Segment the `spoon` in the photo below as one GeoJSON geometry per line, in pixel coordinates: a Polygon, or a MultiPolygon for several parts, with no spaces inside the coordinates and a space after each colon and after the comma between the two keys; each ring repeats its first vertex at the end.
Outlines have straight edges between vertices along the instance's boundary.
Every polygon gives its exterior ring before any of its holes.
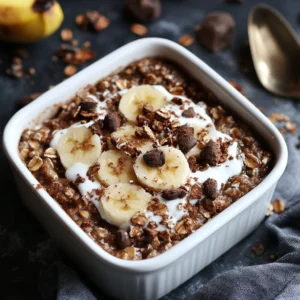
{"type": "Polygon", "coordinates": [[[288,22],[276,10],[269,6],[264,4],[260,4],[253,8],[249,15],[248,24],[249,41],[255,69],[261,84],[269,91],[277,95],[288,97],[300,98],[300,45],[298,37],[296,33],[288,22]]]}

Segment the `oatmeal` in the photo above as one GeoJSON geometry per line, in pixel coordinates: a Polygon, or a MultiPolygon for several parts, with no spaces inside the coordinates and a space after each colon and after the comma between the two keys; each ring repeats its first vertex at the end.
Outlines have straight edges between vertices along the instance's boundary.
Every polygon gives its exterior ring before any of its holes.
{"type": "Polygon", "coordinates": [[[265,178],[272,166],[272,156],[246,126],[219,105],[214,95],[171,62],[158,58],[146,58],[128,65],[125,69],[79,91],[73,99],[60,107],[56,115],[34,129],[28,129],[23,132],[19,146],[20,156],[44,189],[55,199],[82,230],[108,253],[123,259],[137,260],[154,257],[173,246],[202,226],[210,219],[221,212],[256,186],[265,178]]]}

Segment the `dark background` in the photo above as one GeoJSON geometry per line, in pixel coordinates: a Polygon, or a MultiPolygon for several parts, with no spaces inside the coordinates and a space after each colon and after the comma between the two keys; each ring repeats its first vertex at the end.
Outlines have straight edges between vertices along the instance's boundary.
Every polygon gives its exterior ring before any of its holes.
{"type": "MultiPolygon", "coordinates": [[[[1,193],[0,204],[0,291],[2,299],[51,299],[47,285],[49,272],[59,261],[76,269],[21,202],[6,159],[1,148],[0,153],[0,187],[1,193]]],[[[147,36],[162,37],[177,41],[182,34],[194,32],[194,27],[199,24],[207,13],[217,10],[229,11],[235,18],[237,25],[236,41],[233,48],[217,54],[210,53],[196,41],[189,49],[228,80],[234,80],[243,87],[248,98],[264,110],[267,116],[270,112],[283,112],[300,126],[299,108],[300,102],[273,96],[263,89],[250,64],[250,72],[244,72],[245,61],[249,61],[250,53],[247,44],[247,18],[250,8],[261,1],[245,0],[243,4],[230,4],[223,0],[198,1],[186,0],[163,0],[161,18],[148,26],[149,31],[147,36]]],[[[96,60],[121,46],[138,38],[129,29],[130,22],[123,17],[123,2],[110,0],[89,0],[79,1],[65,0],[61,2],[65,15],[62,27],[72,28],[75,38],[81,43],[89,40],[92,44],[91,48],[96,51],[96,60]],[[111,20],[111,25],[101,33],[83,32],[75,27],[75,16],[88,9],[97,9],[111,20]]],[[[24,66],[36,68],[36,75],[30,79],[14,79],[5,75],[5,70],[11,62],[16,46],[0,44],[0,58],[3,62],[0,66],[0,131],[1,137],[5,124],[18,108],[19,99],[26,94],[46,91],[50,85],[55,85],[63,79],[63,71],[64,65],[60,62],[50,62],[61,43],[59,30],[52,36],[40,42],[24,47],[28,50],[30,57],[24,61],[24,66]],[[59,77],[52,79],[55,72],[59,77]]],[[[221,273],[234,268],[270,262],[269,256],[276,252],[276,246],[271,238],[267,236],[265,227],[263,222],[254,232],[233,248],[198,274],[163,299],[188,299],[206,282],[221,273]],[[252,245],[263,242],[267,249],[262,256],[257,256],[250,252],[252,245]]],[[[287,169],[279,183],[274,198],[279,197],[291,205],[296,194],[300,193],[299,183],[300,173],[299,167],[300,159],[300,150],[295,148],[298,141],[298,135],[286,134],[285,138],[289,147],[289,161],[287,169]]],[[[300,33],[299,15],[300,11],[300,0],[270,0],[264,2],[270,4],[279,10],[289,21],[298,33],[300,33]]],[[[85,275],[78,271],[80,276],[99,298],[107,298],[89,282],[84,279],[85,275]]],[[[275,214],[270,218],[278,218],[275,214]]]]}

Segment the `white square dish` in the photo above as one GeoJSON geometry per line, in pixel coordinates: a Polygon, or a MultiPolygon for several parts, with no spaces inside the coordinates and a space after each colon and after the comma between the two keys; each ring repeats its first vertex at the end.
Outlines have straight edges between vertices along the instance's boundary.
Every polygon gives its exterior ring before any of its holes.
{"type": "Polygon", "coordinates": [[[124,46],[86,68],[82,71],[45,93],[36,100],[19,111],[12,117],[5,129],[3,136],[3,142],[5,153],[11,164],[22,199],[51,234],[99,287],[111,296],[121,299],[158,299],[178,286],[198,272],[229,249],[252,231],[264,218],[267,207],[271,200],[276,185],[286,166],[287,160],[287,147],[280,133],[270,121],[252,104],[226,81],[197,57],[176,43],[164,39],[154,38],[149,38],[136,41],[124,46]],[[36,188],[38,182],[21,160],[18,150],[19,139],[24,129],[35,125],[52,116],[56,105],[71,98],[80,88],[93,83],[115,71],[120,67],[147,56],[160,56],[174,61],[188,71],[190,75],[213,91],[223,105],[229,110],[234,112],[253,128],[262,137],[273,152],[275,159],[274,167],[268,176],[255,188],[195,232],[167,251],[153,258],[140,261],[128,261],[117,258],[107,253],[83,232],[59,205],[45,190],[36,188]]]}

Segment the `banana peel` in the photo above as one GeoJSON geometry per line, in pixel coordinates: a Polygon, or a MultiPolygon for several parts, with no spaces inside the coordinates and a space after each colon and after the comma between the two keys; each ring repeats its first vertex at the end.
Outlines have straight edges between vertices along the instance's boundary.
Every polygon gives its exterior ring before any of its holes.
{"type": "Polygon", "coordinates": [[[63,12],[59,3],[50,0],[46,6],[47,1],[35,0],[0,0],[0,40],[19,43],[28,43],[40,40],[54,33],[60,26],[64,17],[63,12]],[[45,9],[41,9],[42,7],[39,2],[43,3],[45,9]]]}

